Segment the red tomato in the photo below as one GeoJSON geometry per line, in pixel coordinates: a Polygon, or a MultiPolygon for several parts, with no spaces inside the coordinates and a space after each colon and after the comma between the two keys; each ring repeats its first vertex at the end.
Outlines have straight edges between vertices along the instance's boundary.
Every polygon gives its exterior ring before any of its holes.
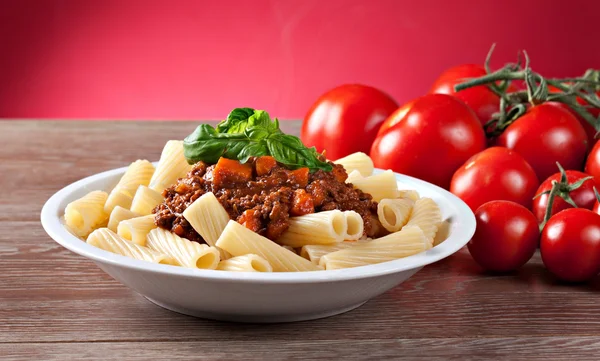
{"type": "Polygon", "coordinates": [[[600,215],[600,202],[597,201],[596,200],[592,209],[593,212],[600,215]]]}
{"type": "MultiPolygon", "coordinates": [[[[579,188],[570,192],[565,188],[569,185],[563,185],[564,191],[569,193],[572,199],[579,208],[592,209],[593,205],[596,200],[593,188],[596,184],[594,179],[589,179],[582,184],[579,188]]],[[[548,204],[549,194],[544,194],[541,193],[552,190],[552,181],[560,182],[561,176],[560,172],[551,176],[544,181],[536,191],[536,195],[542,194],[538,197],[533,201],[533,212],[540,223],[544,220],[546,209],[548,204]]],[[[553,215],[565,209],[573,207],[557,195],[554,199],[551,214],[553,215]]],[[[589,175],[582,172],[567,169],[566,174],[568,184],[572,184],[584,178],[589,177],[589,175]]]]}
{"type": "Polygon", "coordinates": [[[594,177],[596,184],[600,184],[600,142],[597,142],[592,149],[588,155],[585,166],[585,173],[586,173],[594,177]]]}
{"type": "Polygon", "coordinates": [[[398,108],[398,104],[390,97],[381,91],[372,87],[354,84],[340,86],[329,91],[320,97],[313,105],[304,119],[301,131],[301,140],[308,146],[315,146],[319,152],[326,150],[326,157],[334,160],[355,152],[368,152],[382,122],[393,112],[398,108]]]}
{"type": "Polygon", "coordinates": [[[449,187],[453,172],[471,156],[484,149],[486,141],[484,132],[481,125],[472,110],[467,107],[463,102],[451,96],[442,94],[429,94],[415,100],[413,105],[405,115],[394,125],[386,130],[376,138],[371,149],[371,156],[375,165],[380,168],[389,169],[425,180],[445,188],[449,187]]]}
{"type": "MultiPolygon", "coordinates": [[[[596,131],[593,126],[576,112],[567,105],[563,103],[556,103],[558,104],[571,112],[578,120],[584,129],[587,135],[589,147],[593,146],[597,141],[596,135],[596,131]]],[[[590,113],[597,118],[599,113],[600,113],[600,109],[596,108],[591,108],[590,113]]],[[[552,86],[549,86],[548,89],[550,93],[557,93],[562,91],[552,86]]],[[[585,101],[578,97],[576,99],[578,103],[582,105],[586,105],[585,101]]],[[[600,95],[600,91],[598,94],[600,95]]]]}
{"type": "Polygon", "coordinates": [[[533,255],[537,247],[539,236],[538,224],[532,213],[526,208],[516,203],[508,201],[490,201],[479,207],[475,213],[477,224],[476,232],[467,246],[470,253],[475,261],[486,270],[501,272],[512,271],[524,265],[533,255]]]}
{"type": "Polygon", "coordinates": [[[556,162],[560,163],[565,169],[580,169],[585,158],[587,147],[587,135],[579,122],[569,111],[554,103],[548,102],[530,108],[527,112],[512,124],[498,137],[497,144],[516,151],[521,154],[534,169],[539,179],[545,179],[556,172],[556,162]]]}
{"type": "Polygon", "coordinates": [[[587,280],[597,275],[600,271],[600,215],[586,209],[572,208],[559,212],[550,219],[542,231],[540,249],[543,262],[547,269],[559,278],[566,281],[579,282],[587,280]]]}
{"type": "Polygon", "coordinates": [[[474,211],[484,203],[495,200],[503,200],[512,201],[529,208],[539,183],[534,171],[521,155],[506,148],[498,147],[493,147],[480,152],[469,159],[455,172],[451,182],[450,191],[460,198],[474,211]]]}
{"type": "Polygon", "coordinates": [[[407,113],[411,109],[415,102],[415,99],[403,105],[391,114],[382,124],[379,129],[377,136],[379,136],[385,132],[388,129],[392,127],[400,121],[407,113]]]}
{"type": "MultiPolygon", "coordinates": [[[[441,74],[439,78],[434,83],[429,93],[439,93],[452,95],[462,100],[474,111],[481,122],[483,126],[490,120],[492,115],[499,111],[499,106],[500,102],[499,97],[490,90],[485,85],[469,88],[455,93],[454,86],[463,82],[470,78],[477,78],[487,74],[483,66],[472,64],[466,64],[450,68],[441,74]]],[[[512,86],[508,90],[515,90],[512,86]]]]}

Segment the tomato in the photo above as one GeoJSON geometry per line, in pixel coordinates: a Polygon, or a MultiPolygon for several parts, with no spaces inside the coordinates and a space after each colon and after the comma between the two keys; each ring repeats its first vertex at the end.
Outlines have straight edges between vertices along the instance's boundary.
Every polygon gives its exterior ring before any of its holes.
{"type": "Polygon", "coordinates": [[[382,124],[379,129],[377,136],[379,136],[385,132],[388,129],[392,127],[400,121],[407,113],[411,109],[415,102],[415,99],[403,105],[391,114],[382,124]]]}
{"type": "Polygon", "coordinates": [[[600,215],[600,202],[599,202],[596,200],[592,209],[593,212],[600,215]]]}
{"type": "Polygon", "coordinates": [[[429,94],[414,100],[413,104],[403,117],[391,127],[387,129],[375,139],[370,154],[376,167],[389,169],[425,180],[445,188],[449,187],[453,172],[470,157],[485,148],[486,141],[484,132],[481,125],[472,110],[461,101],[451,96],[443,94],[429,94]]]}
{"type": "Polygon", "coordinates": [[[355,84],[350,84],[337,87],[325,93],[313,104],[304,120],[301,131],[301,140],[308,146],[315,146],[321,152],[325,150],[327,158],[334,160],[355,152],[361,152],[368,153],[372,143],[376,136],[380,125],[388,116],[398,108],[398,104],[389,96],[381,91],[372,87],[355,84]]]}
{"type": "Polygon", "coordinates": [[[585,281],[597,275],[600,271],[600,215],[586,209],[576,208],[571,208],[559,212],[550,219],[542,231],[540,249],[543,262],[547,269],[559,278],[566,281],[578,282],[585,281]]]}
{"type": "MultiPolygon", "coordinates": [[[[491,119],[493,114],[499,111],[500,101],[499,97],[485,86],[477,86],[463,90],[459,92],[454,92],[454,86],[463,82],[470,78],[477,78],[487,74],[483,66],[472,64],[464,64],[449,69],[442,73],[438,79],[434,83],[429,93],[436,93],[453,95],[466,103],[476,114],[483,126],[491,119]]],[[[510,86],[509,91],[514,90],[514,87],[510,86]]]]}
{"type": "Polygon", "coordinates": [[[517,269],[525,264],[533,255],[537,247],[539,236],[538,224],[533,214],[526,208],[516,203],[508,201],[492,201],[484,204],[476,210],[475,215],[477,222],[476,232],[468,244],[468,249],[474,260],[483,268],[490,271],[505,272],[517,269]]]}
{"type": "Polygon", "coordinates": [[[600,142],[597,142],[592,149],[588,155],[585,166],[585,173],[586,173],[594,177],[596,183],[600,185],[600,142]]]}
{"type": "Polygon", "coordinates": [[[451,182],[450,191],[461,199],[474,211],[484,203],[495,200],[503,200],[512,201],[529,208],[539,183],[537,176],[532,168],[521,155],[514,151],[500,147],[493,147],[480,152],[469,159],[455,172],[451,182]]]}
{"type": "MultiPolygon", "coordinates": [[[[571,198],[579,208],[592,209],[593,205],[596,200],[593,189],[596,184],[594,179],[586,180],[579,188],[569,191],[569,185],[590,176],[582,172],[571,170],[566,170],[567,184],[563,184],[559,187],[563,192],[568,193],[571,198]]],[[[558,172],[546,179],[537,190],[535,194],[539,196],[534,200],[532,210],[539,222],[543,222],[549,198],[549,194],[541,194],[551,190],[553,186],[552,182],[556,182],[560,183],[562,173],[558,172]]],[[[565,209],[574,207],[559,196],[554,197],[551,215],[553,215],[565,209]]]]}
{"type": "MultiPolygon", "coordinates": [[[[588,140],[588,146],[590,147],[594,145],[597,141],[596,134],[597,132],[592,125],[567,105],[563,103],[556,103],[558,104],[571,112],[578,120],[584,129],[586,133],[588,140]]],[[[596,108],[590,108],[589,110],[592,115],[597,118],[600,113],[600,109],[596,108]]],[[[549,93],[558,93],[562,91],[552,86],[548,86],[549,93]]],[[[584,100],[579,97],[575,98],[579,104],[584,105],[588,104],[584,100]]],[[[600,91],[598,94],[600,95],[600,91]]]]}
{"type": "Polygon", "coordinates": [[[534,169],[539,179],[545,179],[556,172],[556,162],[560,163],[565,169],[580,169],[583,164],[587,148],[587,136],[579,121],[567,110],[555,103],[549,102],[528,108],[526,113],[506,128],[504,132],[498,137],[497,144],[514,150],[521,154],[534,169]]]}

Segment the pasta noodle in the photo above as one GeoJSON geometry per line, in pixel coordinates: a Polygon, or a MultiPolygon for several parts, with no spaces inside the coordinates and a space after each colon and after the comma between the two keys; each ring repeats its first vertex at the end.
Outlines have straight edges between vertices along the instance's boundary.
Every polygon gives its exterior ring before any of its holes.
{"type": "MultiPolygon", "coordinates": [[[[225,209],[219,202],[212,191],[204,194],[187,207],[183,214],[184,217],[194,229],[210,246],[215,246],[218,239],[230,219],[225,209]]],[[[221,258],[226,259],[230,256],[225,252],[221,252],[221,258]]]]}
{"type": "Polygon", "coordinates": [[[351,247],[330,253],[325,255],[320,258],[319,264],[327,270],[355,267],[385,262],[413,255],[431,248],[430,241],[419,227],[415,226],[408,226],[399,231],[366,243],[359,243],[351,247]]]}
{"type": "Polygon", "coordinates": [[[257,255],[253,254],[244,255],[230,258],[230,259],[221,261],[217,267],[217,270],[240,272],[272,272],[273,269],[267,260],[257,255]]]}
{"type": "Polygon", "coordinates": [[[399,190],[398,193],[398,198],[405,198],[409,199],[413,201],[417,201],[420,197],[417,191],[413,190],[399,190]]]}
{"type": "Polygon", "coordinates": [[[405,227],[412,226],[417,226],[421,228],[428,239],[433,243],[433,239],[438,229],[438,227],[442,220],[440,209],[432,199],[428,198],[421,198],[416,201],[413,208],[409,219],[405,227]]]}
{"type": "Polygon", "coordinates": [[[414,202],[408,198],[402,199],[382,199],[378,204],[377,209],[378,219],[385,229],[390,232],[397,232],[406,224],[410,216],[414,202]]]}
{"type": "Polygon", "coordinates": [[[301,247],[308,244],[329,244],[343,241],[347,233],[347,223],[344,213],[338,210],[307,214],[302,216],[289,218],[289,227],[277,240],[278,243],[293,247],[301,247]]]}
{"type": "Polygon", "coordinates": [[[234,256],[240,256],[250,254],[255,254],[267,260],[272,267],[274,272],[287,272],[310,271],[315,271],[321,269],[311,262],[280,246],[268,239],[252,231],[232,220],[230,220],[216,243],[216,245],[234,256]]]}
{"type": "Polygon", "coordinates": [[[315,264],[318,265],[321,257],[327,254],[344,249],[351,247],[357,244],[357,242],[341,242],[337,243],[328,245],[307,245],[302,247],[300,255],[305,258],[308,259],[315,264]]]}
{"type": "Polygon", "coordinates": [[[107,228],[100,228],[91,233],[87,239],[87,243],[98,248],[127,257],[156,263],[176,265],[176,261],[170,257],[166,255],[122,238],[107,228]]]}
{"type": "Polygon", "coordinates": [[[154,172],[154,166],[148,160],[137,160],[130,165],[115,187],[110,193],[105,205],[105,211],[110,214],[117,205],[129,210],[135,193],[140,185],[148,185],[151,178],[154,172]]]}
{"type": "Polygon", "coordinates": [[[363,178],[364,178],[358,170],[354,170],[350,172],[349,172],[346,180],[345,183],[354,183],[355,180],[359,180],[363,178]]]}
{"type": "Polygon", "coordinates": [[[347,180],[348,183],[352,183],[354,187],[359,189],[364,192],[372,195],[374,201],[378,202],[386,198],[391,198],[389,199],[397,198],[399,193],[398,191],[396,178],[394,174],[390,169],[381,173],[367,177],[359,177],[353,176],[350,182],[347,180]]]}
{"type": "Polygon", "coordinates": [[[118,235],[137,244],[144,246],[146,245],[146,238],[149,232],[153,229],[157,227],[154,222],[154,215],[147,215],[126,220],[122,221],[118,224],[117,231],[118,235]]]}
{"type": "Polygon", "coordinates": [[[164,201],[164,197],[156,191],[144,185],[140,185],[137,190],[133,198],[131,205],[131,211],[141,215],[147,215],[152,214],[152,211],[156,206],[164,201]]]}
{"type": "Polygon", "coordinates": [[[360,239],[363,235],[364,229],[364,222],[362,217],[357,212],[353,211],[344,211],[344,215],[346,222],[346,233],[343,239],[346,240],[356,240],[360,239]]]}
{"type": "Polygon", "coordinates": [[[157,228],[150,231],[147,237],[147,246],[154,250],[167,255],[171,257],[177,261],[178,265],[189,268],[210,269],[216,269],[220,259],[219,252],[216,248],[203,244],[187,240],[161,228],[157,228]]]}
{"type": "Polygon", "coordinates": [[[65,211],[65,223],[78,237],[85,237],[92,232],[93,229],[98,227],[107,221],[108,215],[104,210],[104,206],[108,196],[107,192],[97,191],[92,191],[84,196],[68,204],[65,211]]]}
{"type": "Polygon", "coordinates": [[[136,213],[124,208],[120,206],[116,206],[110,214],[107,228],[114,232],[117,232],[117,228],[120,222],[132,218],[139,217],[140,215],[136,213]]]}
{"type": "Polygon", "coordinates": [[[444,221],[439,224],[438,229],[433,240],[433,245],[436,246],[441,243],[448,238],[448,236],[450,232],[450,228],[451,224],[447,221],[444,221]]]}
{"type": "Polygon", "coordinates": [[[361,152],[356,152],[345,157],[338,159],[334,163],[342,165],[346,171],[349,173],[356,170],[364,177],[372,175],[374,168],[373,162],[371,158],[366,154],[361,152]]]}
{"type": "Polygon", "coordinates": [[[166,188],[175,183],[179,178],[184,177],[191,168],[184,156],[183,141],[171,140],[168,141],[163,149],[157,168],[149,183],[149,187],[157,192],[161,192],[166,188]]]}

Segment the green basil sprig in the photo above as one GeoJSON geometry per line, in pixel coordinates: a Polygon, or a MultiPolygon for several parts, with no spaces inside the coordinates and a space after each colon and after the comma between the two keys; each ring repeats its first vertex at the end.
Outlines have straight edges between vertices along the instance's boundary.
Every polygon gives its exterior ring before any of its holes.
{"type": "Polygon", "coordinates": [[[307,167],[312,171],[320,170],[331,171],[332,167],[329,163],[320,160],[316,149],[306,147],[298,137],[285,134],[280,130],[278,119],[272,120],[267,112],[250,108],[236,108],[228,115],[227,119],[218,124],[216,129],[206,123],[197,127],[195,131],[184,139],[184,154],[187,160],[191,164],[202,160],[208,163],[216,163],[220,157],[238,160],[243,163],[253,156],[271,155],[279,162],[292,169],[307,167]]]}

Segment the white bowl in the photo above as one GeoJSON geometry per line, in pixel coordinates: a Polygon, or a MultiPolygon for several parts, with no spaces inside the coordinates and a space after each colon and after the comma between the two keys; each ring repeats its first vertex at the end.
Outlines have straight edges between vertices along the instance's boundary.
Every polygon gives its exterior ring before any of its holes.
{"type": "Polygon", "coordinates": [[[50,198],[42,208],[41,221],[47,233],[58,243],[68,249],[93,261],[103,270],[115,279],[160,306],[176,312],[204,318],[242,322],[288,322],[315,319],[335,315],[357,308],[369,300],[400,284],[425,266],[449,256],[464,246],[474,234],[476,222],[472,212],[465,203],[455,196],[439,187],[405,175],[395,174],[400,188],[417,190],[420,195],[434,199],[440,207],[444,218],[450,223],[449,236],[444,242],[425,252],[398,260],[367,266],[332,271],[268,273],[232,272],[190,269],[135,260],[99,249],[89,245],[69,232],[63,224],[64,210],[67,204],[93,190],[110,190],[125,171],[125,167],[90,176],[65,187],[50,198]]]}

